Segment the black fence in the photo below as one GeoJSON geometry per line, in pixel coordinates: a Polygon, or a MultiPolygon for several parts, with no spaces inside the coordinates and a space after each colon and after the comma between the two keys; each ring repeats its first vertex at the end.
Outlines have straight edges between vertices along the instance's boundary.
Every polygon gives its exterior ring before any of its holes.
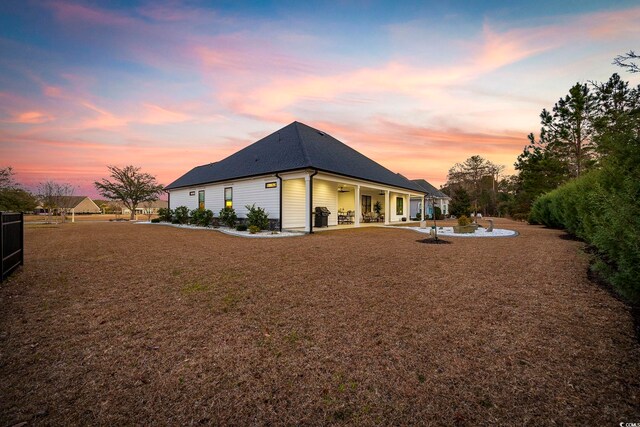
{"type": "Polygon", "coordinates": [[[24,263],[24,219],[22,213],[0,212],[0,268],[1,276],[0,281],[2,281],[12,273],[16,269],[24,263]]]}

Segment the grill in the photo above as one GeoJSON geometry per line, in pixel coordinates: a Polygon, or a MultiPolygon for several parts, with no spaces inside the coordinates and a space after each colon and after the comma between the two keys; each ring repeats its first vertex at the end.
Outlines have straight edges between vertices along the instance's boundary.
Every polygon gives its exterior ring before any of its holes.
{"type": "Polygon", "coordinates": [[[314,227],[328,227],[328,216],[332,213],[326,208],[328,207],[316,207],[315,210],[315,223],[314,227]]]}

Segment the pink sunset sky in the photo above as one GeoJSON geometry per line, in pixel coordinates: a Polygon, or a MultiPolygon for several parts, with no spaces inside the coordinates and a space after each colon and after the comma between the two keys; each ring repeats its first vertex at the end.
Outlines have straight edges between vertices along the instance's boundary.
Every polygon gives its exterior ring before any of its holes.
{"type": "Polygon", "coordinates": [[[96,196],[92,182],[106,176],[106,165],[135,165],[156,176],[165,186],[196,165],[217,161],[296,120],[325,131],[384,166],[411,179],[423,178],[438,186],[445,182],[448,168],[476,153],[506,167],[509,174],[530,133],[539,131],[539,111],[551,107],[575,82],[603,81],[616,71],[633,84],[640,84],[640,76],[630,75],[610,64],[615,56],[640,47],[640,7],[633,2],[545,2],[519,6],[508,2],[312,2],[208,3],[171,1],[125,2],[10,1],[0,3],[0,167],[13,166],[18,181],[29,190],[48,179],[74,184],[77,194],[96,196]]]}

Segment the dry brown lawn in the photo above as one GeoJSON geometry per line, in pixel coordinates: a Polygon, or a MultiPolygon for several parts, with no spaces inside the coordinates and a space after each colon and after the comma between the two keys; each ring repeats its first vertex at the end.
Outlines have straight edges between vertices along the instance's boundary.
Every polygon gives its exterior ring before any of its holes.
{"type": "MultiPolygon", "coordinates": [[[[124,215],[118,214],[119,215],[111,214],[76,214],[74,218],[75,222],[83,222],[88,221],[92,222],[103,221],[129,220],[130,216],[129,214],[124,215]]],[[[49,217],[46,215],[24,215],[24,221],[28,223],[39,222],[37,223],[46,222],[62,223],[61,216],[56,215],[49,217]]],[[[137,219],[140,221],[149,221],[149,216],[145,214],[139,214],[137,219]]],[[[72,215],[67,215],[65,222],[72,222],[72,215]]],[[[158,215],[152,213],[151,218],[156,218],[158,215]]]]}
{"type": "Polygon", "coordinates": [[[628,307],[586,279],[588,258],[581,252],[582,243],[561,238],[562,232],[502,220],[497,225],[519,230],[519,237],[486,239],[446,238],[450,245],[428,245],[417,242],[426,236],[408,230],[375,228],[336,231],[285,239],[244,239],[210,231],[125,223],[81,223],[26,229],[26,267],[0,286],[0,425],[19,423],[65,425],[309,424],[392,425],[424,424],[609,425],[640,420],[640,353],[628,307]]]}

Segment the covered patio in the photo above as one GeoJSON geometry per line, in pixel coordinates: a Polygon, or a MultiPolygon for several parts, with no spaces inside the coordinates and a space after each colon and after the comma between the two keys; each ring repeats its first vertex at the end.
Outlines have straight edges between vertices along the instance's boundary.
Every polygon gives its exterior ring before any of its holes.
{"type": "Polygon", "coordinates": [[[309,232],[318,230],[396,224],[410,221],[410,201],[412,197],[424,199],[423,194],[405,189],[346,177],[327,173],[318,173],[308,172],[301,176],[283,176],[283,200],[287,201],[293,198],[295,192],[299,196],[303,191],[305,196],[305,204],[296,212],[288,208],[286,203],[283,208],[283,228],[309,232]],[[325,208],[329,213],[325,226],[319,227],[316,222],[316,208],[325,208]],[[305,215],[303,223],[301,214],[305,215]]]}

